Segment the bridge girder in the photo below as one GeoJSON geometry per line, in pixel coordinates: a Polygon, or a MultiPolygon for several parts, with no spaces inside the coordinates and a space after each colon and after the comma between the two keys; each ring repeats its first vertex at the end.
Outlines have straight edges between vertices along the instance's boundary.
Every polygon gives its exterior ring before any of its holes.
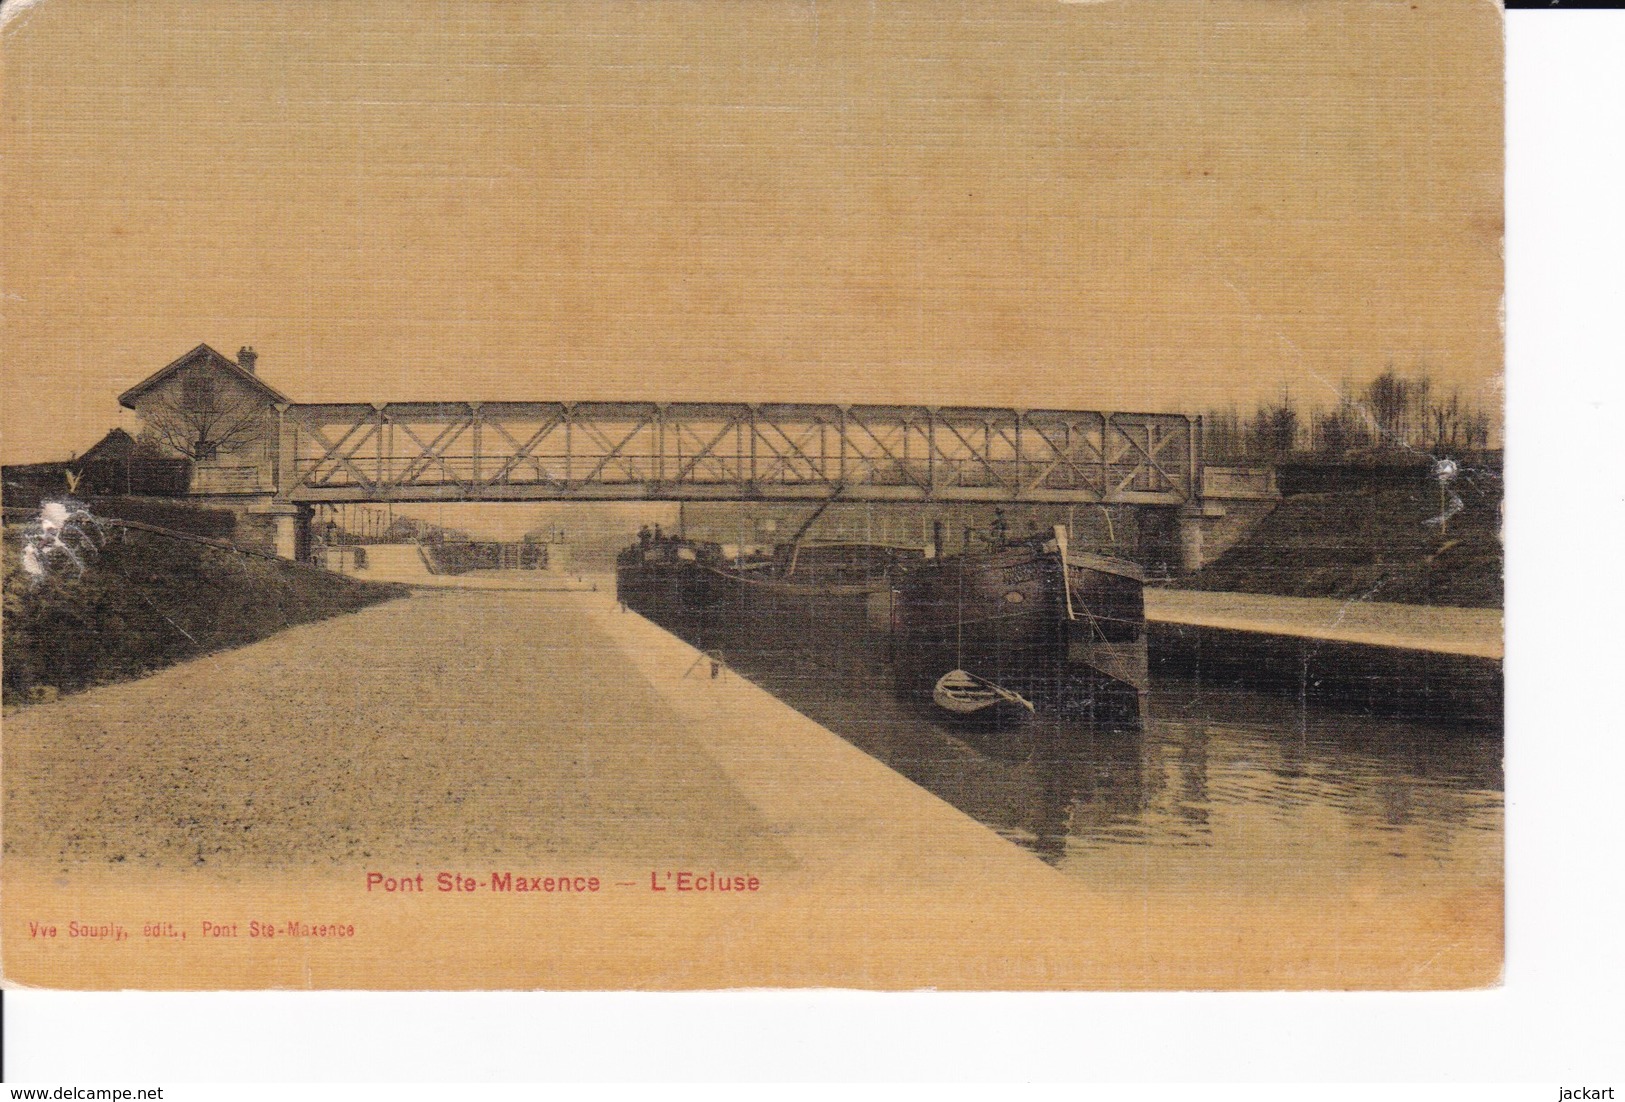
{"type": "Polygon", "coordinates": [[[294,404],[280,407],[279,497],[290,502],[446,501],[817,500],[837,495],[851,501],[1184,504],[1196,501],[1201,487],[1199,421],[1186,415],[956,407],[714,403],[471,403],[294,404]]]}

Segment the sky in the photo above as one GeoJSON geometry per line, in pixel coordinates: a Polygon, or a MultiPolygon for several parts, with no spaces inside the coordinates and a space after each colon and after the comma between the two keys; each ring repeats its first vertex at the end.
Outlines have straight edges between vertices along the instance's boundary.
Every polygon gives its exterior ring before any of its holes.
{"type": "Polygon", "coordinates": [[[4,85],[0,119],[2,460],[65,459],[127,419],[115,396],[202,341],[229,355],[253,344],[262,377],[295,400],[811,400],[1198,412],[1290,393],[1312,405],[1394,363],[1498,408],[1502,354],[1502,36],[1500,7],[1485,0],[1406,2],[828,3],[757,2],[264,4],[237,0],[43,0],[21,9],[0,29],[4,85]]]}

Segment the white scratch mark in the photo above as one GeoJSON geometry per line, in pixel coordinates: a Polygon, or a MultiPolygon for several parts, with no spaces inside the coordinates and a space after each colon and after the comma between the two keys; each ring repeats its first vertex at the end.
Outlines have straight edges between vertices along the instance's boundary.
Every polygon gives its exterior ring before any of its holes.
{"type": "Polygon", "coordinates": [[[3,32],[10,23],[24,12],[44,1],[42,0],[0,0],[0,32],[3,32]]]}
{"type": "Polygon", "coordinates": [[[1434,475],[1440,486],[1441,499],[1448,498],[1439,514],[1424,521],[1424,525],[1440,527],[1442,533],[1450,519],[1465,510],[1465,504],[1451,486],[1459,472],[1459,466],[1455,461],[1448,459],[1435,460],[1434,475]]]}

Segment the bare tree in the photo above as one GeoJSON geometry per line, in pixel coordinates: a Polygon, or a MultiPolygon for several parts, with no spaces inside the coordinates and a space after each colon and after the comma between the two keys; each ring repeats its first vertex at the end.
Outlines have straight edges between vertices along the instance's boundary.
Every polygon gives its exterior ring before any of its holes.
{"type": "Polygon", "coordinates": [[[1370,449],[1447,451],[1452,449],[1487,450],[1495,421],[1456,388],[1447,390],[1430,376],[1424,364],[1414,375],[1402,375],[1390,361],[1379,375],[1360,385],[1343,381],[1335,408],[1313,407],[1302,413],[1290,393],[1284,391],[1277,401],[1259,404],[1251,415],[1241,415],[1234,409],[1209,411],[1203,418],[1204,458],[1211,463],[1281,459],[1307,451],[1332,458],[1370,449]]]}
{"type": "Polygon", "coordinates": [[[1375,424],[1378,438],[1376,442],[1379,447],[1399,447],[1408,442],[1409,430],[1408,423],[1414,388],[1413,382],[1400,376],[1390,363],[1381,374],[1366,385],[1365,392],[1366,405],[1375,424]]]}
{"type": "Polygon", "coordinates": [[[1327,455],[1341,456],[1353,451],[1369,447],[1372,441],[1371,424],[1350,392],[1350,385],[1345,382],[1336,408],[1328,412],[1317,412],[1313,419],[1313,438],[1315,450],[1327,455]]]}
{"type": "Polygon", "coordinates": [[[1432,444],[1435,451],[1459,446],[1463,425],[1464,409],[1459,390],[1451,391],[1448,401],[1436,402],[1431,409],[1432,444]]]}
{"type": "Polygon", "coordinates": [[[153,438],[165,447],[194,461],[211,461],[222,451],[231,452],[262,438],[264,407],[245,394],[227,389],[220,380],[203,371],[191,371],[180,378],[180,386],[166,389],[143,408],[142,415],[153,438]]]}
{"type": "Polygon", "coordinates": [[[1283,393],[1282,397],[1272,405],[1260,405],[1248,425],[1246,431],[1249,453],[1263,459],[1280,459],[1296,451],[1300,423],[1299,416],[1289,393],[1283,393]]]}
{"type": "Polygon", "coordinates": [[[1203,416],[1202,434],[1204,457],[1209,462],[1233,462],[1244,458],[1246,450],[1241,418],[1234,406],[1223,410],[1213,410],[1203,416]]]}

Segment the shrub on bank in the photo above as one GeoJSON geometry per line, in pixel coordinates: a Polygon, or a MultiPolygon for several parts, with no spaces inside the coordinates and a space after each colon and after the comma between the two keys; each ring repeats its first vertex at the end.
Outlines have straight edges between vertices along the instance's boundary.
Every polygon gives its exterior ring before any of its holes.
{"type": "Polygon", "coordinates": [[[229,509],[151,498],[129,497],[97,497],[89,500],[89,510],[97,516],[129,520],[209,538],[232,540],[236,534],[237,516],[229,509]]]}
{"type": "Polygon", "coordinates": [[[1499,538],[1501,488],[1496,472],[1458,478],[1452,486],[1461,508],[1441,524],[1437,519],[1453,507],[1434,479],[1377,480],[1336,492],[1305,493],[1289,496],[1238,544],[1202,570],[1180,582],[1180,588],[1465,607],[1501,607],[1503,595],[1504,552],[1499,538]]]}
{"type": "Polygon", "coordinates": [[[7,704],[39,701],[99,684],[139,677],[180,661],[256,641],[285,628],[342,614],[408,592],[405,587],[363,582],[283,561],[260,558],[140,531],[108,528],[101,550],[87,555],[84,573],[56,556],[46,577],[35,579],[22,569],[23,538],[18,530],[7,528],[4,550],[3,684],[7,704]]]}

